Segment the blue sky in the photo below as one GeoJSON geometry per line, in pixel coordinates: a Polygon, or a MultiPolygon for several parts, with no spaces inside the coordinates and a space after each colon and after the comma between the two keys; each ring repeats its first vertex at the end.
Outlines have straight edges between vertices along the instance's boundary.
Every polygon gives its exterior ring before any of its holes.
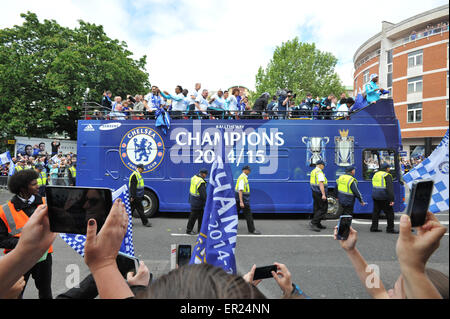
{"type": "Polygon", "coordinates": [[[353,85],[353,56],[357,48],[369,38],[379,32],[383,20],[396,23],[422,12],[447,3],[441,0],[413,1],[404,0],[396,1],[380,0],[376,2],[350,0],[336,1],[293,1],[283,0],[271,1],[229,0],[225,1],[209,0],[64,0],[55,1],[40,0],[2,1],[0,29],[23,23],[19,13],[30,11],[35,12],[40,20],[53,19],[64,26],[76,27],[79,19],[89,22],[103,25],[108,36],[126,42],[130,51],[134,53],[136,58],[147,55],[147,67],[151,83],[171,92],[179,84],[191,90],[195,82],[201,82],[203,87],[212,90],[223,89],[238,84],[253,89],[256,72],[260,66],[265,67],[271,59],[274,48],[284,42],[298,36],[302,42],[315,42],[318,49],[333,53],[339,60],[336,70],[345,85],[353,85]]]}

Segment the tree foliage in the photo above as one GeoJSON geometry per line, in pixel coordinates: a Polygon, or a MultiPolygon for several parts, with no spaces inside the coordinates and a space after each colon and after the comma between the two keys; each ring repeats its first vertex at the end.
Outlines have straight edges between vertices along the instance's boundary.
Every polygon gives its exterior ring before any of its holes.
{"type": "Polygon", "coordinates": [[[315,96],[323,97],[333,93],[337,96],[345,90],[335,70],[337,59],[330,53],[326,52],[322,52],[316,48],[314,43],[311,44],[299,42],[297,37],[292,40],[284,43],[276,48],[274,52],[273,57],[265,69],[260,67],[256,76],[256,97],[267,91],[274,95],[278,89],[289,89],[298,95],[298,98],[304,98],[308,92],[315,96]]]}
{"type": "Polygon", "coordinates": [[[71,138],[76,138],[77,120],[81,117],[83,98],[86,88],[90,88],[89,96],[97,100],[107,88],[117,95],[145,93],[150,85],[145,69],[146,55],[136,61],[131,57],[132,53],[127,48],[126,43],[111,39],[105,34],[103,27],[79,20],[79,27],[72,29],[61,26],[54,20],[39,21],[35,13],[29,13],[20,15],[25,19],[23,25],[0,30],[0,131],[4,137],[16,135],[42,137],[54,133],[68,133],[71,138]]]}

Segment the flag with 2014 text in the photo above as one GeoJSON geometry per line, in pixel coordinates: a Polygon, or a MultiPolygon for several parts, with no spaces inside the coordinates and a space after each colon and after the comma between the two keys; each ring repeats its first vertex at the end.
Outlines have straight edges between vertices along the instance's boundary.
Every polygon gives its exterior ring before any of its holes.
{"type": "Polygon", "coordinates": [[[208,188],[207,189],[207,200],[205,206],[201,230],[193,250],[190,263],[195,264],[207,263],[222,268],[228,273],[236,274],[236,269],[235,252],[237,233],[238,220],[231,168],[227,162],[221,157],[225,155],[224,141],[222,138],[222,150],[221,155],[216,156],[216,160],[212,164],[208,188]]]}

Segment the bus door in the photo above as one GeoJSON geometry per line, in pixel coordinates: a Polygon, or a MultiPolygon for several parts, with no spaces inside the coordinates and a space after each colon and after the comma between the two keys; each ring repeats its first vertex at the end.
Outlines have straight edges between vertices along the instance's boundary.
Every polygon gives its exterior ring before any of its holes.
{"type": "Polygon", "coordinates": [[[105,180],[109,183],[107,184],[111,183],[115,184],[120,180],[121,176],[121,172],[120,167],[121,163],[119,150],[115,149],[109,149],[111,150],[106,150],[105,155],[105,171],[104,176],[105,174],[105,180]]]}

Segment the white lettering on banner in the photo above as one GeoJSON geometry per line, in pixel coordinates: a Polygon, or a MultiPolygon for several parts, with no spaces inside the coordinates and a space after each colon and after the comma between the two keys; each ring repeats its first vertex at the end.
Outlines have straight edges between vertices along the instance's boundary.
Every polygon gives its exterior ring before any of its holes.
{"type": "Polygon", "coordinates": [[[174,164],[184,163],[189,164],[193,163],[198,164],[209,164],[213,163],[217,156],[221,157],[222,149],[219,144],[222,138],[220,129],[223,129],[223,139],[225,142],[225,162],[238,165],[249,164],[258,164],[259,173],[268,175],[276,173],[278,169],[278,148],[284,145],[284,133],[278,131],[278,128],[267,128],[261,127],[256,129],[251,127],[244,128],[244,125],[227,125],[223,127],[220,125],[202,130],[201,121],[193,121],[193,128],[191,131],[185,128],[174,128],[171,132],[170,137],[175,143],[170,150],[170,158],[174,164]]]}
{"type": "Polygon", "coordinates": [[[78,265],[74,264],[68,264],[66,268],[66,273],[70,274],[66,277],[65,284],[66,288],[69,289],[75,288],[79,288],[80,278],[80,270],[78,265]]]}

